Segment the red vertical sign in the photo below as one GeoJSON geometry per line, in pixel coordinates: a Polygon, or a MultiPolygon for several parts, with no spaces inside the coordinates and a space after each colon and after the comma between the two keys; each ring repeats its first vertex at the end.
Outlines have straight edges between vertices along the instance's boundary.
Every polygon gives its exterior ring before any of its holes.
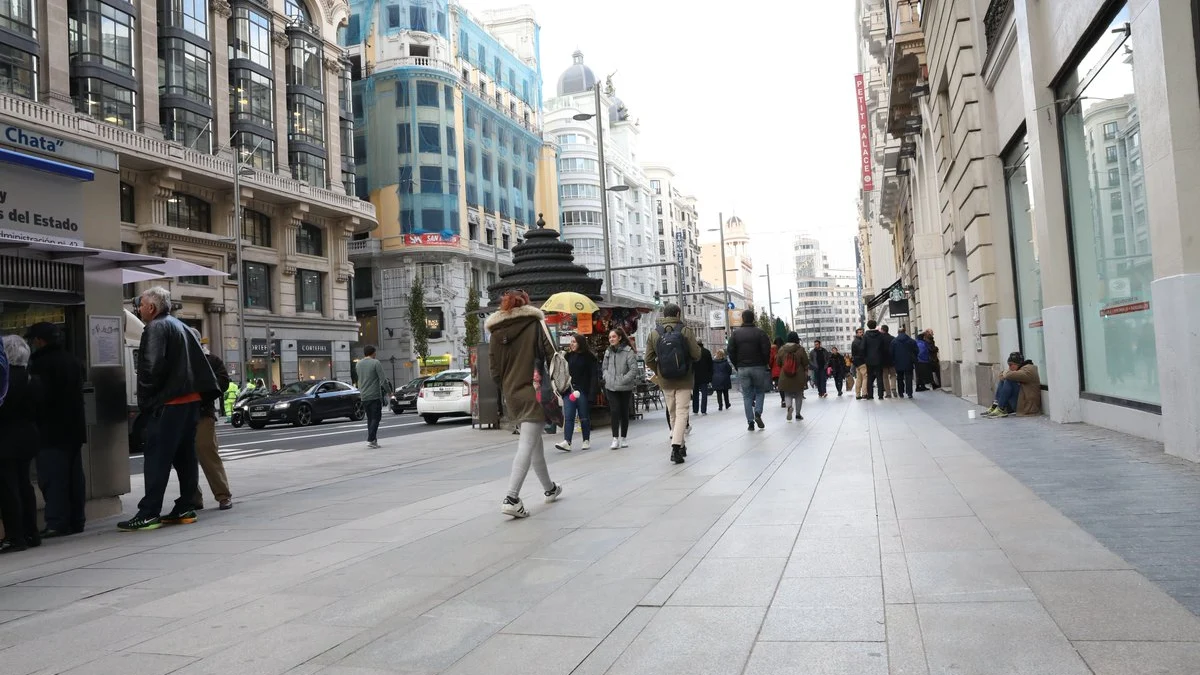
{"type": "Polygon", "coordinates": [[[862,74],[855,74],[856,95],[858,110],[858,130],[860,145],[861,171],[862,191],[872,191],[874,187],[868,112],[866,98],[864,78],[862,74]]]}

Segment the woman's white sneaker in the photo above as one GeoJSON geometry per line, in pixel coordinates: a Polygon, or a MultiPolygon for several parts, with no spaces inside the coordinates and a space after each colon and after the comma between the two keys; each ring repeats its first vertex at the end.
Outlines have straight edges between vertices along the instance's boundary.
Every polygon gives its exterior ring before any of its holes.
{"type": "Polygon", "coordinates": [[[582,443],[582,449],[585,450],[589,450],[590,448],[590,440],[583,440],[582,443]]]}
{"type": "Polygon", "coordinates": [[[549,504],[557,500],[557,499],[562,493],[563,489],[561,484],[556,483],[553,490],[544,492],[545,499],[545,503],[549,504]]]}
{"type": "Polygon", "coordinates": [[[561,441],[556,443],[554,447],[562,451],[567,452],[572,452],[572,443],[565,441],[561,441]]]}
{"type": "Polygon", "coordinates": [[[507,497],[502,504],[502,514],[517,518],[524,518],[530,515],[525,508],[522,500],[518,499],[514,501],[507,497]]]}
{"type": "Polygon", "coordinates": [[[617,449],[620,447],[618,438],[613,438],[610,448],[613,449],[617,449]]]}
{"type": "Polygon", "coordinates": [[[625,438],[621,438],[619,444],[621,448],[626,448],[629,446],[628,442],[625,438]]]}

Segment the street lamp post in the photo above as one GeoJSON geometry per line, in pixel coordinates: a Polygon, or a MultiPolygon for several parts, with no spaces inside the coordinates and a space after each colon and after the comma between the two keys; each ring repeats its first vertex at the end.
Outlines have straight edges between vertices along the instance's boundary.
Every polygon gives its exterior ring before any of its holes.
{"type": "Polygon", "coordinates": [[[600,190],[601,196],[601,211],[602,241],[604,249],[604,286],[606,302],[613,303],[611,254],[609,239],[608,192],[621,192],[629,189],[628,185],[619,185],[608,189],[604,147],[603,122],[601,111],[601,93],[599,81],[593,86],[595,109],[595,114],[579,113],[572,116],[575,121],[584,121],[595,118],[598,153],[600,190]]]}
{"type": "Polygon", "coordinates": [[[773,303],[771,286],[770,265],[766,263],[766,274],[761,276],[765,277],[767,281],[768,291],[768,313],[773,322],[773,303]]]}
{"type": "Polygon", "coordinates": [[[235,156],[234,186],[235,234],[235,263],[237,267],[237,289],[239,345],[239,368],[243,386],[248,382],[248,355],[249,349],[246,341],[245,320],[245,296],[244,292],[245,274],[244,266],[242,262],[243,250],[243,214],[240,201],[241,175],[253,175],[253,171],[235,156]]]}
{"type": "Polygon", "coordinates": [[[724,302],[723,310],[725,319],[725,334],[728,338],[729,328],[730,294],[727,279],[727,271],[723,213],[719,213],[719,225],[718,229],[720,237],[721,260],[724,302]]]}

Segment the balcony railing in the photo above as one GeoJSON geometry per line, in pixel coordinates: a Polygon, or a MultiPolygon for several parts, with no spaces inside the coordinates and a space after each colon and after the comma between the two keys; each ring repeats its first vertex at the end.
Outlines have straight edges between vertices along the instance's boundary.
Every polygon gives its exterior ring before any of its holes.
{"type": "Polygon", "coordinates": [[[376,254],[381,251],[380,240],[375,238],[370,238],[359,240],[352,240],[347,243],[347,253],[350,257],[362,255],[376,254]]]}
{"type": "Polygon", "coordinates": [[[455,68],[453,63],[432,57],[420,56],[404,56],[377,61],[374,65],[372,72],[379,72],[402,67],[421,67],[434,69],[456,75],[460,75],[459,71],[455,68]]]}
{"type": "MultiPolygon", "coordinates": [[[[202,173],[214,178],[232,180],[234,162],[230,160],[98,121],[84,115],[65,111],[15,96],[0,94],[0,114],[24,122],[29,122],[81,138],[86,142],[99,143],[117,152],[138,155],[162,163],[202,173]]],[[[285,176],[261,171],[255,171],[242,182],[254,184],[289,196],[300,195],[328,207],[352,212],[374,221],[376,217],[374,207],[369,203],[352,196],[304,183],[285,176]]]]}

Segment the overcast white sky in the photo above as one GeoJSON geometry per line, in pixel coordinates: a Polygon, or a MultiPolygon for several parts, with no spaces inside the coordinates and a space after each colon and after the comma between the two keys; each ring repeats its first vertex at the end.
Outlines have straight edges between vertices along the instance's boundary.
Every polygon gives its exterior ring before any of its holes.
{"type": "MultiPolygon", "coordinates": [[[[853,269],[858,167],[854,81],[857,59],[853,1],[799,2],[792,0],[706,5],[689,0],[608,0],[589,4],[564,0],[460,0],[472,12],[521,4],[532,5],[541,28],[541,53],[545,98],[553,98],[558,77],[570,64],[572,52],[578,47],[599,79],[613,72],[617,93],[641,125],[642,159],[672,165],[682,185],[699,199],[701,230],[718,227],[718,213],[736,214],[748,223],[753,237],[752,254],[758,275],[770,264],[776,315],[786,315],[791,273],[791,236],[802,231],[818,235],[833,267],[853,269]]],[[[755,291],[759,306],[767,304],[766,279],[758,279],[755,291]]]]}

